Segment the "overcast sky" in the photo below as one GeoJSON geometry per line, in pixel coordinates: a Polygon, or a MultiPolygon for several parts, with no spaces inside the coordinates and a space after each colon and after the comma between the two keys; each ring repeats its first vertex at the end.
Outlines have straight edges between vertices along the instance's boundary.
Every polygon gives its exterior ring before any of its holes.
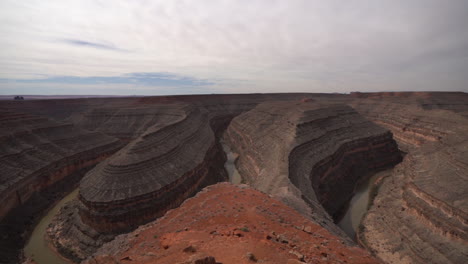
{"type": "Polygon", "coordinates": [[[0,94],[96,94],[129,95],[211,93],[282,92],[329,92],[422,90],[468,91],[468,0],[324,0],[320,1],[228,0],[159,1],[129,0],[90,1],[40,0],[34,1],[0,0],[0,94]]]}

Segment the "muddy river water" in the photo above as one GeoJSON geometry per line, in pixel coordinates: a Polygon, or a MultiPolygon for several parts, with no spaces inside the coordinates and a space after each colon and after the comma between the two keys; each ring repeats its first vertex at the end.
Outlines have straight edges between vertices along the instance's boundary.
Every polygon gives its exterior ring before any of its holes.
{"type": "Polygon", "coordinates": [[[77,197],[78,193],[78,188],[66,196],[60,201],[50,210],[47,213],[41,220],[35,228],[29,240],[24,249],[24,255],[29,258],[33,260],[39,264],[66,264],[71,263],[63,258],[49,247],[48,243],[45,239],[46,230],[53,217],[57,214],[62,206],[67,202],[77,197]]]}
{"type": "MultiPolygon", "coordinates": [[[[64,204],[78,196],[78,187],[60,201],[44,216],[34,230],[29,240],[24,249],[24,255],[32,259],[39,264],[66,264],[71,263],[58,255],[55,251],[50,248],[47,241],[45,239],[46,230],[52,219],[59,211],[64,204]]],[[[222,144],[224,150],[227,156],[227,160],[225,166],[229,176],[229,181],[235,184],[241,183],[242,179],[234,164],[237,154],[233,153],[228,145],[222,144]]]]}
{"type": "Polygon", "coordinates": [[[232,152],[231,148],[227,145],[222,143],[222,145],[223,149],[226,154],[227,158],[225,165],[225,169],[227,170],[229,176],[229,180],[230,182],[235,184],[239,184],[242,182],[242,178],[237,169],[235,165],[235,161],[238,155],[232,152]]]}
{"type": "Polygon", "coordinates": [[[360,183],[355,190],[355,194],[351,200],[348,208],[344,217],[336,224],[350,237],[355,240],[356,238],[356,233],[359,227],[361,221],[368,209],[370,201],[371,190],[374,185],[374,183],[378,178],[390,175],[392,170],[386,170],[375,174],[367,180],[360,183]]]}

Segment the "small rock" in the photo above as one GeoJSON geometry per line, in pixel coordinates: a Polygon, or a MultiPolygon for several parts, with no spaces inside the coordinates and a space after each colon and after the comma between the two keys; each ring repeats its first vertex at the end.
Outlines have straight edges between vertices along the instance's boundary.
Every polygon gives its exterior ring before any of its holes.
{"type": "Polygon", "coordinates": [[[246,254],[246,256],[249,261],[256,262],[258,261],[256,257],[255,257],[253,253],[249,252],[246,254]]]}
{"type": "Polygon", "coordinates": [[[203,258],[193,261],[195,262],[192,263],[197,264],[216,264],[216,262],[215,258],[211,256],[208,256],[203,258]]]}
{"type": "Polygon", "coordinates": [[[324,252],[321,253],[322,259],[323,260],[327,260],[328,258],[328,254],[324,252]]]}
{"type": "Polygon", "coordinates": [[[307,233],[312,234],[312,227],[310,226],[306,226],[303,230],[307,233]]]}
{"type": "Polygon", "coordinates": [[[303,264],[304,262],[294,259],[289,259],[287,262],[287,264],[303,264]]]}
{"type": "Polygon", "coordinates": [[[191,244],[190,246],[185,248],[184,250],[183,248],[183,252],[189,253],[193,253],[197,251],[196,250],[191,244]]]}
{"type": "Polygon", "coordinates": [[[304,255],[296,251],[291,250],[290,252],[289,250],[289,253],[294,255],[296,256],[298,260],[303,262],[304,260],[305,255],[304,257],[304,255]]]}
{"type": "Polygon", "coordinates": [[[289,242],[287,238],[283,235],[279,235],[277,238],[279,242],[286,244],[290,243],[289,242]]]}

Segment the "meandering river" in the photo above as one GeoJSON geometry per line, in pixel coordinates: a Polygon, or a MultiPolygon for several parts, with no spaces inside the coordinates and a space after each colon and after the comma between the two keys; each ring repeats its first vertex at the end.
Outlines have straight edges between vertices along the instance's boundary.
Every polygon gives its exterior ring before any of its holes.
{"type": "Polygon", "coordinates": [[[224,151],[227,155],[227,159],[225,163],[225,167],[228,173],[230,182],[235,184],[239,184],[242,182],[242,178],[237,169],[235,165],[235,161],[238,156],[238,155],[232,152],[231,148],[227,145],[223,143],[221,143],[224,151]]]}
{"type": "Polygon", "coordinates": [[[72,192],[70,193],[61,200],[50,210],[46,214],[35,228],[29,240],[24,249],[25,256],[33,260],[39,264],[67,264],[71,263],[63,258],[57,253],[49,247],[48,243],[45,239],[46,230],[52,219],[59,211],[62,206],[67,202],[75,198],[78,194],[78,187],[72,192]]]}
{"type": "MultiPolygon", "coordinates": [[[[58,212],[63,205],[74,198],[78,196],[78,187],[56,204],[41,220],[34,230],[29,240],[24,249],[25,256],[30,258],[39,264],[67,264],[71,263],[58,255],[55,251],[51,249],[45,239],[46,230],[52,219],[58,212]]],[[[367,180],[359,184],[353,197],[350,202],[347,212],[338,223],[338,226],[342,228],[351,238],[355,239],[356,232],[362,219],[368,208],[370,191],[376,179],[383,175],[381,174],[390,172],[385,171],[376,174],[367,180]]],[[[242,183],[242,178],[235,166],[235,161],[238,155],[233,153],[230,147],[222,142],[223,149],[227,156],[225,167],[228,173],[230,182],[237,184],[242,183]]]]}
{"type": "Polygon", "coordinates": [[[390,174],[392,170],[388,170],[382,171],[375,174],[367,180],[359,184],[356,189],[355,194],[351,200],[348,208],[345,215],[343,217],[337,224],[346,234],[354,240],[356,239],[356,233],[363,217],[367,211],[369,206],[370,200],[370,192],[376,180],[381,177],[386,176],[390,174]]]}
{"type": "MultiPolygon", "coordinates": [[[[55,251],[50,248],[47,241],[45,239],[46,230],[52,219],[59,211],[64,204],[78,196],[78,188],[59,201],[51,210],[50,209],[35,228],[29,240],[24,249],[24,255],[30,258],[39,264],[67,264],[71,263],[58,255],[55,251]]],[[[242,182],[241,176],[237,170],[234,162],[237,157],[237,154],[233,153],[229,146],[222,144],[224,150],[227,156],[227,160],[225,164],[225,167],[228,173],[230,182],[237,184],[242,182]]]]}

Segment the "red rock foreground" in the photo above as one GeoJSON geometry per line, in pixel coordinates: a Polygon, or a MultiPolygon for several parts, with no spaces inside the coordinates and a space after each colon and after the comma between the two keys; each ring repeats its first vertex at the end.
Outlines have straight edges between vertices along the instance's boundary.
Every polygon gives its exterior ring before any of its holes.
{"type": "Polygon", "coordinates": [[[265,194],[244,185],[234,185],[227,183],[219,183],[205,188],[193,198],[187,200],[178,208],[170,211],[163,217],[128,234],[118,236],[115,240],[106,244],[84,263],[90,264],[107,263],[171,263],[285,263],[380,263],[364,250],[360,248],[346,245],[344,241],[313,222],[305,218],[289,207],[265,194]]]}

